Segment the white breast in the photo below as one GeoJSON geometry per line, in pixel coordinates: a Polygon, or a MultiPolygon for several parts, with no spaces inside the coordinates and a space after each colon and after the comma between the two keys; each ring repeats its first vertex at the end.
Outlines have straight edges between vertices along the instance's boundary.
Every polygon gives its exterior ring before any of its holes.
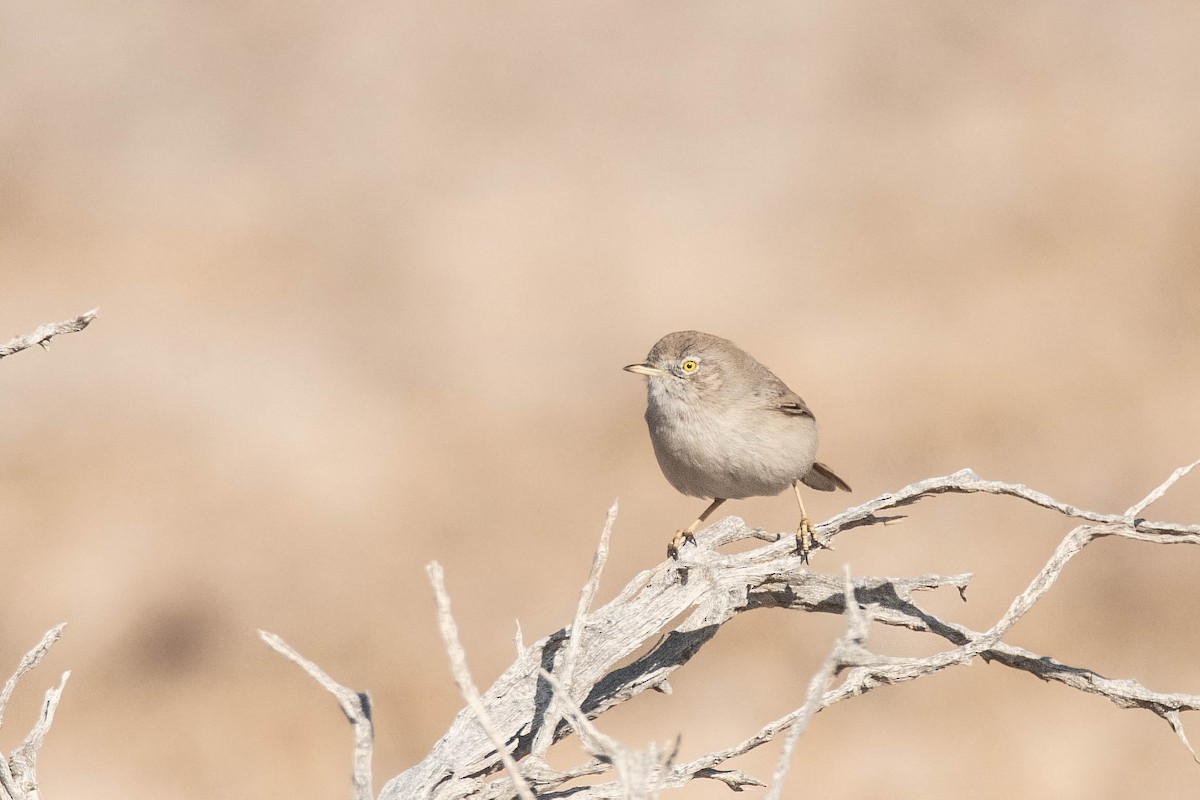
{"type": "Polygon", "coordinates": [[[749,407],[697,412],[690,404],[671,403],[673,414],[664,414],[652,394],[646,415],[657,459],[665,476],[676,489],[689,496],[735,499],[778,494],[811,469],[818,441],[815,422],[809,417],[795,416],[773,409],[749,407]]]}

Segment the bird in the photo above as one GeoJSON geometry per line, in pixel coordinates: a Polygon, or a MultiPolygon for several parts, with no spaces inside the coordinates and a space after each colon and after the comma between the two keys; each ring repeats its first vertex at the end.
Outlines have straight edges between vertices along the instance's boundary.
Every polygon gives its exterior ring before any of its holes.
{"type": "Polygon", "coordinates": [[[645,419],[657,461],[668,482],[683,495],[711,499],[711,503],[690,526],[676,532],[667,548],[668,556],[677,560],[684,542],[695,544],[694,532],[726,500],[777,495],[792,486],[801,513],[796,535],[796,551],[805,564],[816,544],[800,490],[801,484],[819,491],[853,490],[829,466],[815,460],[818,443],[817,420],[805,401],[764,365],[726,338],[690,329],[667,334],[654,345],[643,362],[627,365],[623,370],[646,377],[647,399],[645,419]]]}

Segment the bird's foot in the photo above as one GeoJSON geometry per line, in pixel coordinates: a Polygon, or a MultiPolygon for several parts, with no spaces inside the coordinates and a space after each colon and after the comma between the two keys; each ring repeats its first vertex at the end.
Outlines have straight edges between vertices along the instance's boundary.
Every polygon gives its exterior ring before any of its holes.
{"type": "Polygon", "coordinates": [[[802,519],[796,535],[796,552],[800,557],[803,564],[809,564],[809,554],[816,549],[830,549],[827,545],[815,539],[810,521],[805,515],[802,519]]]}
{"type": "Polygon", "coordinates": [[[692,531],[677,531],[667,548],[667,553],[670,558],[677,561],[679,557],[679,549],[686,543],[697,544],[692,531]]]}

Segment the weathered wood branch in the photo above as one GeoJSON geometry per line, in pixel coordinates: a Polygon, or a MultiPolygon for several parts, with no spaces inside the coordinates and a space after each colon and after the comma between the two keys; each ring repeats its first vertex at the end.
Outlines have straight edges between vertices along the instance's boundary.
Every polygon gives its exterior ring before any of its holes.
{"type": "Polygon", "coordinates": [[[339,706],[352,726],[355,740],[351,778],[355,800],[372,800],[374,796],[372,788],[373,723],[371,717],[370,697],[365,693],[359,693],[337,682],[314,663],[301,655],[278,635],[260,630],[258,635],[266,644],[302,669],[337,700],[339,706]]]}
{"type": "MultiPolygon", "coordinates": [[[[820,709],[879,687],[914,679],[979,658],[1106,698],[1122,708],[1143,708],[1165,719],[1186,745],[1179,713],[1200,709],[1200,695],[1153,692],[1134,680],[1114,680],[1005,643],[1001,638],[1052,586],[1068,562],[1097,537],[1116,536],[1160,544],[1200,544],[1200,526],[1146,521],[1141,513],[1197,464],[1182,468],[1123,515],[1081,510],[1022,485],[984,480],[969,470],[921,481],[837,515],[816,529],[825,542],[849,529],[893,520],[886,512],[937,494],[978,492],[1012,496],[1085,522],[1066,535],[1048,562],[993,626],[982,633],[924,611],[913,599],[917,592],[953,587],[963,594],[971,575],[853,578],[813,573],[798,561],[791,536],[742,553],[722,554],[720,547],[742,540],[772,538],[731,517],[697,533],[697,547],[684,548],[680,562],[668,561],[638,575],[611,602],[591,612],[583,597],[574,623],[520,651],[516,662],[480,697],[486,717],[498,732],[509,760],[538,797],[607,798],[652,796],[700,777],[721,780],[734,789],[762,784],[739,771],[719,769],[722,764],[804,724],[820,709]],[[719,627],[739,613],[766,607],[850,615],[849,631],[814,678],[806,706],[768,724],[743,742],[679,765],[667,748],[641,754],[649,779],[632,788],[622,768],[616,780],[559,790],[568,781],[612,771],[622,757],[617,746],[579,716],[590,719],[650,688],[669,692],[668,678],[713,637],[719,627]],[[931,633],[954,646],[927,658],[897,658],[870,653],[856,619],[931,633]],[[544,743],[567,735],[579,730],[592,759],[566,771],[551,770],[538,756],[544,743]],[[652,642],[657,642],[644,655],[632,657],[652,642]],[[562,714],[551,711],[556,699],[562,714]]],[[[497,748],[469,709],[461,712],[427,758],[385,785],[380,800],[419,798],[509,798],[516,794],[511,776],[488,779],[502,767],[497,748]]],[[[774,784],[778,788],[790,748],[786,748],[774,784]]],[[[599,579],[595,568],[589,586],[599,579]]]]}
{"type": "MultiPolygon", "coordinates": [[[[39,800],[39,791],[36,772],[38,753],[52,724],[57,706],[71,672],[63,672],[58,686],[47,690],[39,717],[22,743],[7,756],[0,753],[0,800],[39,800]]],[[[49,650],[61,637],[65,622],[49,630],[38,644],[23,657],[17,669],[0,691],[0,725],[2,725],[4,712],[21,678],[39,665],[49,650]]]]}
{"type": "Polygon", "coordinates": [[[491,720],[467,667],[465,652],[458,638],[457,627],[452,617],[449,598],[444,585],[443,572],[439,564],[433,562],[426,568],[434,588],[438,607],[439,625],[450,661],[452,674],[477,723],[494,746],[502,764],[509,771],[514,789],[521,800],[535,800],[533,793],[511,755],[507,751],[503,738],[491,720]]]}
{"type": "Polygon", "coordinates": [[[39,345],[44,349],[48,349],[49,343],[54,336],[82,331],[97,316],[99,309],[93,309],[73,319],[55,323],[46,323],[41,325],[30,334],[16,337],[5,343],[0,345],[0,359],[29,348],[35,345],[39,345]]]}

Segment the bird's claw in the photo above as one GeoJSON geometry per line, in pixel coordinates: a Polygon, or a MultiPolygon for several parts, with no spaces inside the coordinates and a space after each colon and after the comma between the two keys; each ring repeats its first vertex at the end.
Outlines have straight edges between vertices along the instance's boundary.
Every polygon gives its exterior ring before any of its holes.
{"type": "Polygon", "coordinates": [[[668,557],[674,560],[678,560],[680,548],[686,543],[696,544],[695,538],[692,532],[688,531],[677,531],[667,548],[668,557]]]}
{"type": "Polygon", "coordinates": [[[796,535],[796,554],[800,556],[801,561],[804,565],[809,563],[809,554],[816,549],[831,549],[829,546],[816,539],[813,533],[810,521],[806,518],[803,518],[796,535]]]}

